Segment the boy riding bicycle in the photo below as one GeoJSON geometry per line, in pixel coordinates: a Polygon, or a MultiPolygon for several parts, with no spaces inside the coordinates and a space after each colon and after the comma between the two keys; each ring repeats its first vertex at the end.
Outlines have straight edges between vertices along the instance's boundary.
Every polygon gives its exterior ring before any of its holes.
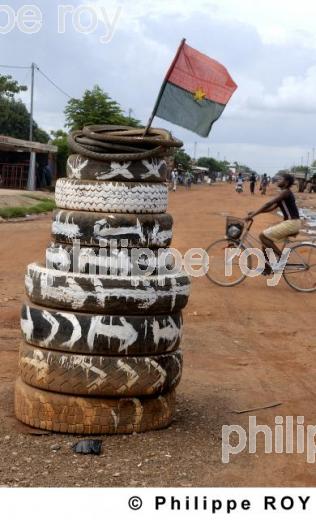
{"type": "Polygon", "coordinates": [[[259,236],[261,242],[263,246],[263,251],[267,260],[265,270],[263,274],[271,274],[271,269],[266,251],[269,247],[274,251],[279,259],[283,253],[274,242],[282,241],[291,236],[298,234],[301,227],[301,223],[295,197],[291,189],[294,182],[293,176],[287,173],[281,175],[277,185],[281,189],[280,193],[257,210],[248,213],[246,220],[251,220],[256,216],[262,213],[270,212],[278,208],[283,212],[284,221],[280,223],[263,230],[259,236]]]}

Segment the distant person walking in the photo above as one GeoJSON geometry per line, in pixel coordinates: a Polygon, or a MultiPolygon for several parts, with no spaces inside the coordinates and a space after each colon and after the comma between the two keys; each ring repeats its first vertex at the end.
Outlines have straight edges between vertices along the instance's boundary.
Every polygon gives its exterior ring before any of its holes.
{"type": "Polygon", "coordinates": [[[261,195],[266,195],[266,193],[267,187],[269,183],[268,178],[266,173],[265,173],[262,178],[260,186],[261,195]]]}
{"type": "Polygon", "coordinates": [[[235,188],[237,193],[242,193],[243,191],[243,177],[241,173],[239,173],[236,180],[236,188],[235,188]]]}
{"type": "Polygon", "coordinates": [[[253,196],[254,195],[256,182],[256,175],[253,171],[253,173],[251,173],[250,178],[250,192],[253,196]]]}
{"type": "Polygon", "coordinates": [[[177,186],[177,176],[178,178],[177,170],[175,169],[173,169],[171,173],[171,188],[175,193],[177,186]]]}
{"type": "Polygon", "coordinates": [[[185,181],[186,187],[187,189],[191,189],[192,181],[192,175],[190,171],[187,171],[185,175],[185,181]]]}

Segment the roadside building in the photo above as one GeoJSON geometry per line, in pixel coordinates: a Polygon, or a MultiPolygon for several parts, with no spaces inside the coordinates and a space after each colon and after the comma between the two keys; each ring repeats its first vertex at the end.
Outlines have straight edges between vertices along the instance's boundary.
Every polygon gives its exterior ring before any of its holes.
{"type": "Polygon", "coordinates": [[[23,140],[0,135],[0,188],[23,189],[35,190],[45,186],[47,183],[47,174],[45,178],[44,172],[47,165],[52,180],[56,178],[56,161],[57,147],[53,145],[23,140]]]}

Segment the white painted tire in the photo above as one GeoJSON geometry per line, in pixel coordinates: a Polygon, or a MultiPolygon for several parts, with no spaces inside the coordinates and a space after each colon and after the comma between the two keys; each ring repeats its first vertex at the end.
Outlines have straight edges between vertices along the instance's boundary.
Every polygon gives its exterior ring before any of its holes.
{"type": "Polygon", "coordinates": [[[28,305],[23,305],[21,315],[21,328],[24,341],[38,347],[63,352],[91,355],[130,356],[155,355],[174,351],[179,346],[182,335],[183,322],[181,313],[169,315],[113,316],[88,314],[72,312],[65,312],[28,305]]]}
{"type": "Polygon", "coordinates": [[[62,178],[57,180],[55,191],[55,199],[57,207],[67,209],[99,212],[112,213],[148,213],[150,214],[166,212],[168,200],[168,189],[165,184],[149,183],[108,182],[86,181],[80,181],[62,178]]]}
{"type": "Polygon", "coordinates": [[[167,164],[164,158],[157,157],[134,161],[105,161],[95,160],[78,154],[74,154],[69,156],[67,163],[67,176],[69,179],[97,181],[120,181],[143,182],[162,182],[166,181],[167,173],[167,164]]]}
{"type": "Polygon", "coordinates": [[[170,274],[175,267],[175,259],[173,251],[168,248],[160,249],[138,248],[133,249],[123,248],[111,248],[85,247],[81,247],[77,250],[74,246],[63,244],[53,243],[50,247],[46,249],[46,260],[45,264],[46,268],[75,273],[75,272],[96,275],[140,275],[144,276],[170,274]]]}
{"type": "Polygon", "coordinates": [[[80,240],[80,245],[95,246],[100,246],[104,247],[114,243],[119,247],[139,247],[162,248],[170,245],[172,238],[172,232],[173,220],[171,215],[167,213],[157,214],[141,214],[107,213],[100,213],[81,211],[56,210],[53,212],[52,227],[52,236],[55,241],[69,244],[73,244],[73,240],[80,240]]]}
{"type": "Polygon", "coordinates": [[[37,264],[30,264],[27,269],[27,274],[25,278],[26,292],[32,302],[40,305],[62,309],[77,310],[101,314],[112,314],[116,315],[129,314],[168,314],[177,312],[183,308],[187,303],[190,291],[190,279],[183,271],[177,274],[161,276],[103,276],[67,273],[42,267],[37,264]]]}

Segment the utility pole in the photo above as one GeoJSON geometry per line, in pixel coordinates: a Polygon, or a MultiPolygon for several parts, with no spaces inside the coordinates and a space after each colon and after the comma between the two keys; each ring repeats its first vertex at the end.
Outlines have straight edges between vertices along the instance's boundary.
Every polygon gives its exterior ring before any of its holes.
{"type": "Polygon", "coordinates": [[[197,148],[197,142],[194,142],[194,160],[196,160],[197,148]]]}
{"type": "MultiPolygon", "coordinates": [[[[29,170],[28,175],[27,190],[31,191],[35,191],[36,187],[35,177],[36,161],[36,152],[31,149],[30,155],[29,170]]],[[[34,76],[36,66],[34,62],[31,65],[31,95],[30,116],[29,139],[30,143],[33,139],[33,118],[34,96],[34,76]]]]}
{"type": "Polygon", "coordinates": [[[210,156],[210,147],[208,147],[208,159],[210,156]]]}
{"type": "Polygon", "coordinates": [[[307,166],[309,166],[309,152],[307,152],[307,166]]]}
{"type": "Polygon", "coordinates": [[[34,96],[34,79],[35,65],[33,62],[31,65],[31,95],[30,114],[30,118],[29,137],[29,141],[32,141],[33,137],[33,116],[34,96]]]}
{"type": "Polygon", "coordinates": [[[312,167],[315,159],[315,147],[313,147],[312,150],[312,167]]]}

